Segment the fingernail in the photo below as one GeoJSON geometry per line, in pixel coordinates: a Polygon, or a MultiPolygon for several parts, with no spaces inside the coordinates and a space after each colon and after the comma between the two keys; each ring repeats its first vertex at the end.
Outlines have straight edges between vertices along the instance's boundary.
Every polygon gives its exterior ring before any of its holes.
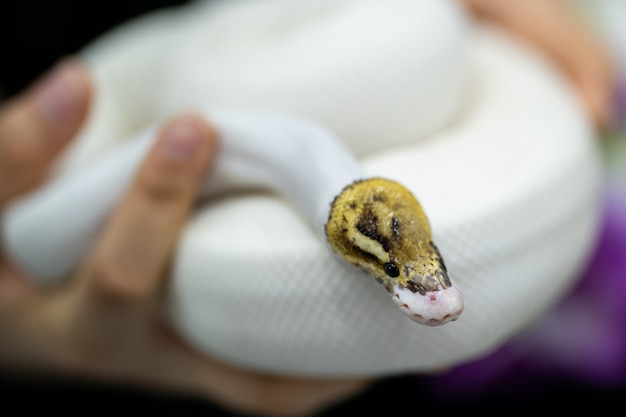
{"type": "Polygon", "coordinates": [[[42,80],[41,84],[35,89],[35,105],[39,113],[43,119],[52,126],[59,127],[73,120],[74,116],[79,113],[78,105],[80,101],[82,82],[79,75],[73,65],[68,63],[61,64],[42,80]]]}
{"type": "Polygon", "coordinates": [[[179,121],[175,122],[166,128],[163,138],[160,145],[160,151],[162,156],[166,159],[173,162],[182,162],[191,160],[200,150],[205,132],[197,122],[187,120],[185,121],[179,121]]]}

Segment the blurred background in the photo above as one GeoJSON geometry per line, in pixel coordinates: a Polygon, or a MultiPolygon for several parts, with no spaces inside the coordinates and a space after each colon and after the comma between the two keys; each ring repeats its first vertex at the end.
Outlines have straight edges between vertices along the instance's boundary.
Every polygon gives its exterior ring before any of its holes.
{"type": "MultiPolygon", "coordinates": [[[[327,415],[350,415],[357,412],[393,411],[392,403],[399,408],[419,405],[420,410],[488,409],[496,405],[510,404],[530,410],[547,401],[558,401],[569,406],[593,405],[595,415],[625,413],[626,405],[621,399],[626,393],[626,0],[572,0],[601,35],[614,57],[617,68],[618,80],[614,101],[615,122],[603,135],[603,147],[606,170],[603,191],[604,210],[601,230],[593,257],[575,289],[540,322],[489,356],[435,376],[416,376],[388,379],[360,397],[327,413],[327,415]]],[[[122,22],[151,10],[186,3],[180,0],[128,0],[124,2],[84,2],[76,0],[39,1],[35,0],[4,0],[0,5],[0,98],[9,97],[22,89],[63,56],[74,53],[103,32],[122,22]]],[[[70,399],[79,394],[82,401],[93,401],[103,411],[122,415],[149,412],[153,414],[232,415],[226,411],[192,398],[169,397],[76,381],[29,381],[0,371],[0,403],[4,407],[19,406],[23,412],[42,410],[80,411],[80,405],[70,399]]]]}

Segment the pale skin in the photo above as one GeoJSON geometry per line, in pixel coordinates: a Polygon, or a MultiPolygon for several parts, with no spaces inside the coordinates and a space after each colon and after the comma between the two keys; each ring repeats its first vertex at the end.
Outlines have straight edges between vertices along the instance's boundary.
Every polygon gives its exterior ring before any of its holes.
{"type": "Polygon", "coordinates": [[[611,120],[611,97],[614,78],[612,62],[605,48],[593,32],[571,6],[570,0],[527,0],[521,1],[499,0],[462,0],[471,11],[480,18],[502,27],[537,49],[556,63],[569,79],[579,94],[591,120],[598,129],[608,128],[611,120]]]}
{"type": "MultiPolygon", "coordinates": [[[[156,144],[144,162],[129,191],[102,232],[95,247],[61,288],[46,291],[36,288],[0,253],[0,367],[26,373],[58,373],[111,381],[172,392],[193,393],[238,411],[269,415],[309,415],[365,390],[373,382],[365,379],[325,380],[299,379],[258,373],[228,365],[194,351],[162,323],[156,307],[181,227],[187,219],[200,178],[208,171],[216,155],[218,138],[208,122],[193,114],[183,114],[172,118],[162,129],[156,144]]],[[[77,61],[65,61],[30,89],[0,106],[0,207],[44,181],[48,166],[71,140],[87,116],[92,96],[98,92],[85,68],[77,61]]],[[[522,2],[503,0],[464,0],[476,15],[508,28],[553,58],[576,87],[593,123],[600,128],[606,127],[610,119],[610,90],[612,79],[610,62],[603,48],[563,2],[556,0],[529,0],[522,2]]]]}

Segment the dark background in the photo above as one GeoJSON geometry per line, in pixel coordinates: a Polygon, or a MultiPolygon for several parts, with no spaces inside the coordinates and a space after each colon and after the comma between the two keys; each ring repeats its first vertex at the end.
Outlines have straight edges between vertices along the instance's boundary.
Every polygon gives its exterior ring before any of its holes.
{"type": "Polygon", "coordinates": [[[164,7],[175,6],[188,2],[183,0],[126,0],[122,2],[66,0],[0,0],[0,89],[6,97],[12,95],[24,88],[27,84],[62,57],[76,52],[99,35],[118,24],[141,14],[164,7]]]}
{"type": "MultiPolygon", "coordinates": [[[[9,97],[20,91],[39,75],[63,57],[76,52],[99,35],[118,24],[151,10],[187,3],[181,0],[128,0],[124,2],[95,2],[71,0],[44,1],[28,0],[0,0],[0,96],[9,97]]],[[[384,380],[369,391],[348,403],[327,412],[327,416],[390,414],[400,413],[414,415],[435,411],[478,411],[499,410],[537,411],[547,404],[556,405],[559,410],[594,409],[594,415],[614,415],[617,410],[626,411],[624,392],[616,386],[606,389],[588,386],[581,382],[555,376],[536,378],[518,370],[517,378],[499,381],[468,396],[457,393],[450,395],[438,383],[437,377],[409,376],[384,380]]],[[[199,399],[145,392],[127,387],[112,386],[59,377],[41,377],[31,378],[0,371],[0,413],[12,414],[19,410],[19,415],[38,415],[43,412],[55,414],[76,415],[94,412],[99,415],[235,415],[199,399]]]]}

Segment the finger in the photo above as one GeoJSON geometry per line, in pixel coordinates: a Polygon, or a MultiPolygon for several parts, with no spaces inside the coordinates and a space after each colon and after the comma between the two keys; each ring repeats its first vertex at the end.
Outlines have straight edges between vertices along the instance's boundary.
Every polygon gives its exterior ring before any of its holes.
{"type": "Polygon", "coordinates": [[[616,81],[616,77],[607,55],[604,50],[596,50],[595,45],[591,45],[570,61],[569,70],[572,79],[594,124],[602,131],[610,127],[613,120],[613,108],[612,104],[616,81]]]}
{"type": "Polygon", "coordinates": [[[90,258],[81,270],[79,278],[85,285],[88,302],[98,305],[115,305],[118,311],[118,307],[126,305],[131,307],[145,305],[154,300],[171,257],[181,229],[193,205],[198,189],[215,154],[216,136],[211,127],[199,116],[185,115],[174,119],[163,128],[155,145],[144,162],[133,184],[114,214],[90,258]]]}
{"type": "Polygon", "coordinates": [[[113,214],[94,250],[85,263],[78,268],[73,284],[55,299],[59,302],[51,303],[50,315],[58,322],[65,339],[69,341],[76,367],[133,352],[133,344],[145,336],[154,318],[157,296],[183,224],[192,208],[199,186],[215,154],[216,136],[211,127],[199,116],[185,115],[176,118],[164,126],[155,145],[150,151],[123,200],[113,214]]]}
{"type": "Polygon", "coordinates": [[[575,12],[574,8],[566,2],[554,0],[529,0],[522,2],[510,2],[503,0],[464,0],[476,14],[504,27],[529,42],[556,62],[568,77],[579,94],[593,123],[600,129],[607,127],[611,118],[611,96],[615,79],[613,65],[606,49],[575,12]]]}
{"type": "Polygon", "coordinates": [[[7,199],[35,185],[44,176],[47,167],[55,156],[76,133],[87,115],[92,94],[91,82],[86,68],[77,61],[68,60],[60,64],[41,80],[19,96],[4,104],[0,109],[0,204],[5,203],[7,199]]]}
{"type": "Polygon", "coordinates": [[[607,127],[611,118],[611,101],[615,78],[613,65],[607,50],[596,37],[571,10],[562,6],[553,10],[555,20],[559,20],[560,24],[551,24],[549,19],[535,31],[538,45],[557,60],[556,61],[575,87],[592,121],[597,128],[602,129],[607,127]]]}

